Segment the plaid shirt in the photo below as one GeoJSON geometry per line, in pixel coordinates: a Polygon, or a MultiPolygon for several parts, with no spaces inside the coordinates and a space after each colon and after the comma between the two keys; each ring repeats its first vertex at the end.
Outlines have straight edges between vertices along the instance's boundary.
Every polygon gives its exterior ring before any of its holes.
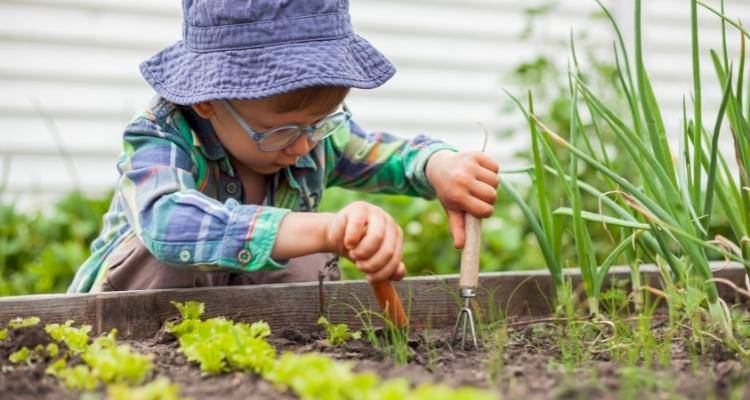
{"type": "Polygon", "coordinates": [[[336,186],[381,193],[398,193],[427,198],[434,197],[434,190],[424,174],[427,159],[436,151],[455,148],[421,135],[408,141],[383,133],[366,133],[353,122],[317,144],[309,154],[299,158],[296,165],[282,169],[268,179],[264,205],[245,205],[242,183],[226,152],[207,121],[198,116],[189,108],[158,99],[145,111],[137,115],[124,132],[124,152],[118,157],[117,166],[120,175],[115,193],[99,237],[91,245],[91,255],[80,267],[69,289],[68,293],[100,291],[108,270],[107,256],[129,237],[136,235],[158,260],[180,267],[204,270],[228,269],[242,271],[283,268],[287,264],[270,258],[281,219],[290,211],[316,211],[326,187],[336,186]]]}

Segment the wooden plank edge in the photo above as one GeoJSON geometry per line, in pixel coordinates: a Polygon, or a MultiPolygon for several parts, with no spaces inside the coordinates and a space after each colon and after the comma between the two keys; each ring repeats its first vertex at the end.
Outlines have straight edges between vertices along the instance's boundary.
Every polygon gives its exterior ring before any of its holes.
{"type": "MultiPolygon", "coordinates": [[[[235,320],[250,321],[265,320],[277,331],[288,328],[304,330],[315,329],[320,307],[317,282],[247,286],[149,290],[85,294],[63,294],[16,296],[0,298],[0,327],[17,316],[38,316],[46,323],[74,320],[78,324],[91,324],[97,334],[117,328],[121,338],[145,338],[153,336],[168,319],[179,317],[171,302],[198,301],[206,303],[206,317],[222,315],[235,320]]],[[[505,317],[539,317],[549,314],[554,291],[553,282],[547,270],[481,273],[477,299],[477,318],[484,321],[505,317]]],[[[408,278],[395,284],[410,317],[412,330],[447,328],[454,324],[459,302],[457,291],[458,275],[438,275],[408,278]]],[[[373,295],[370,284],[362,280],[324,283],[324,311],[332,321],[346,323],[356,328],[365,323],[382,324],[377,302],[373,295]]],[[[745,287],[746,271],[739,263],[713,263],[715,277],[724,279],[740,287],[745,287]]],[[[643,283],[659,288],[659,271],[654,265],[642,265],[639,270],[643,283]]],[[[731,303],[743,301],[738,292],[729,285],[718,283],[720,297],[731,303]]],[[[631,272],[629,267],[614,267],[610,272],[607,285],[614,280],[629,281],[631,272]]],[[[579,269],[569,269],[564,272],[576,288],[581,282],[579,269]]]]}

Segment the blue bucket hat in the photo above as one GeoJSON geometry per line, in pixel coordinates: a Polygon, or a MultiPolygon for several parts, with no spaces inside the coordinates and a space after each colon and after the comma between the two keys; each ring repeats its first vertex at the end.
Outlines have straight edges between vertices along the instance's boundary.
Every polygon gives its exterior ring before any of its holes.
{"type": "Polygon", "coordinates": [[[161,97],[178,104],[189,104],[218,99],[257,99],[312,86],[342,86],[365,89],[380,86],[396,72],[394,66],[367,41],[354,33],[351,24],[347,0],[183,0],[183,39],[168,47],[140,65],[141,74],[161,97]]]}

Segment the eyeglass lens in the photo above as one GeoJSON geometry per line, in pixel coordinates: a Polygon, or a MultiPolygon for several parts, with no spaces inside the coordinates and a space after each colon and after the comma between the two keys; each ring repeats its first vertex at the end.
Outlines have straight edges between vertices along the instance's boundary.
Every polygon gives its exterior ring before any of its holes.
{"type": "MultiPolygon", "coordinates": [[[[298,139],[305,130],[298,128],[283,128],[268,133],[259,144],[261,149],[265,151],[272,151],[279,150],[291,144],[298,139]]],[[[327,119],[313,131],[309,138],[313,141],[319,141],[334,133],[346,123],[347,116],[342,114],[327,119]]]]}

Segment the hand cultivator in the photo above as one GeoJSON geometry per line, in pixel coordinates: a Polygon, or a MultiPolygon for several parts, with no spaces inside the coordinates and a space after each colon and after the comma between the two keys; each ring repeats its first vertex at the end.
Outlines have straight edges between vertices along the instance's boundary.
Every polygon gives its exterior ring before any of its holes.
{"type": "Polygon", "coordinates": [[[471,299],[475,297],[478,284],[479,256],[479,250],[481,242],[481,221],[477,218],[467,213],[465,217],[466,233],[465,243],[461,258],[459,285],[461,298],[464,300],[464,306],[460,309],[454,329],[453,342],[457,343],[459,339],[459,329],[461,329],[460,340],[462,349],[466,349],[466,342],[467,330],[470,330],[473,348],[478,347],[474,318],[470,305],[471,299]]]}
{"type": "MultiPolygon", "coordinates": [[[[467,213],[465,215],[465,231],[466,235],[461,258],[459,285],[461,298],[464,302],[464,306],[459,311],[454,330],[453,342],[457,344],[459,337],[459,329],[461,329],[460,341],[462,349],[466,350],[466,339],[467,329],[471,334],[473,349],[478,347],[475,322],[470,305],[470,300],[476,296],[476,290],[478,286],[479,254],[481,243],[481,220],[467,213]]],[[[489,136],[486,128],[484,131],[484,140],[481,152],[485,151],[489,136]]]]}

